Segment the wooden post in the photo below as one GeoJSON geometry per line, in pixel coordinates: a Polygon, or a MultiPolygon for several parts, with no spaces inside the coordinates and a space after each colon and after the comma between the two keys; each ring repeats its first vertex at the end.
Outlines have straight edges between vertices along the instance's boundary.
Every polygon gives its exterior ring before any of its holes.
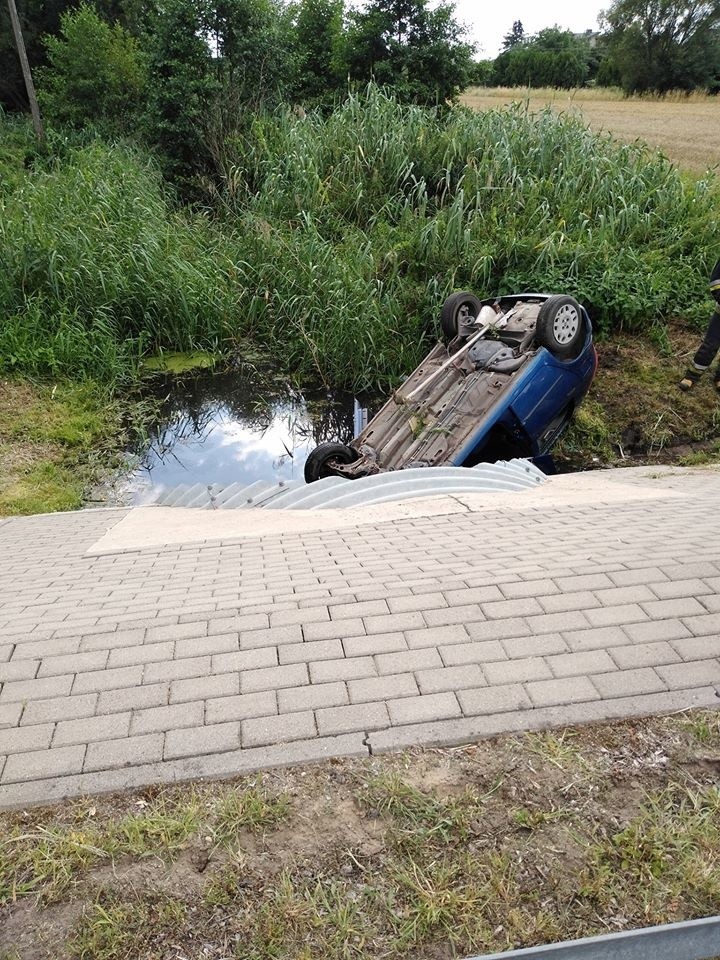
{"type": "Polygon", "coordinates": [[[16,7],[15,0],[8,0],[8,4],[13,31],[18,52],[32,115],[34,129],[39,143],[43,143],[45,138],[42,122],[31,73],[16,7]]]}

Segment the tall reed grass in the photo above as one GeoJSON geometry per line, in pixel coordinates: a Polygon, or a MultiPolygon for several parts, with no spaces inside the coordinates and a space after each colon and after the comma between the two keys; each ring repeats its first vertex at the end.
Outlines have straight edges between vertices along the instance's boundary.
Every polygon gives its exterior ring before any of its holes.
{"type": "Polygon", "coordinates": [[[280,368],[339,387],[385,386],[414,364],[435,333],[440,304],[451,289],[468,288],[483,296],[532,289],[573,293],[587,305],[600,332],[623,326],[640,330],[677,314],[698,319],[706,314],[706,275],[717,255],[718,189],[713,179],[690,181],[658,154],[591,133],[578,118],[545,111],[534,115],[521,106],[477,113],[459,107],[443,114],[399,104],[375,87],[347,100],[326,118],[285,110],[255,118],[243,136],[225,144],[211,212],[176,211],[150,160],[130,148],[96,143],[67,151],[62,161],[36,166],[21,186],[0,197],[0,307],[10,320],[0,331],[0,357],[20,367],[66,367],[76,350],[89,366],[129,369],[139,354],[150,349],[260,343],[280,368]]]}

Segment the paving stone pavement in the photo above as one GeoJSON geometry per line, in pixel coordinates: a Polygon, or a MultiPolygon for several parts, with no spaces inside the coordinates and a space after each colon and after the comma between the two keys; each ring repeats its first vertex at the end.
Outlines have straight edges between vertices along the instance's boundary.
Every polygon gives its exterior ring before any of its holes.
{"type": "Polygon", "coordinates": [[[606,471],[600,479],[609,496],[563,497],[564,477],[549,480],[554,500],[524,493],[496,508],[475,498],[447,498],[449,511],[370,523],[314,532],[288,532],[87,553],[129,510],[101,510],[0,520],[0,806],[10,807],[159,782],[237,774],[269,766],[380,752],[409,746],[461,743],[500,732],[720,705],[720,471],[657,469],[606,471]],[[622,493],[635,488],[641,499],[622,493]]]}

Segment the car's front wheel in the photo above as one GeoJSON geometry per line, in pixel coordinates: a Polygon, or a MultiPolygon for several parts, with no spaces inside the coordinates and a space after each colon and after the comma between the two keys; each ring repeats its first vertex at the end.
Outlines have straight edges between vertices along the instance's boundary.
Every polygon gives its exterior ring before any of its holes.
{"type": "Polygon", "coordinates": [[[338,475],[335,467],[339,464],[350,464],[359,458],[358,452],[348,445],[337,442],[323,442],[311,451],[306,461],[304,469],[304,476],[306,483],[311,483],[325,477],[338,475]]]}
{"type": "Polygon", "coordinates": [[[545,347],[556,356],[562,359],[576,355],[583,343],[586,335],[584,314],[579,304],[573,297],[565,295],[555,295],[548,298],[541,307],[538,316],[535,339],[538,344],[545,347]]]}

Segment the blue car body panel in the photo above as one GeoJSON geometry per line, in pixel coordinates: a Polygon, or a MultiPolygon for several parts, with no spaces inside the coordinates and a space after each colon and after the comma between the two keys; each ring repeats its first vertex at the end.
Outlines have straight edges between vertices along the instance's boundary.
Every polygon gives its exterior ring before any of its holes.
{"type": "Polygon", "coordinates": [[[483,446],[490,433],[499,426],[503,426],[509,435],[527,443],[533,457],[545,454],[569,420],[575,407],[586,393],[593,378],[597,364],[597,356],[589,334],[581,353],[576,359],[564,361],[557,359],[546,348],[541,348],[519,374],[512,386],[501,396],[494,410],[487,414],[472,437],[452,458],[452,465],[461,466],[481,452],[483,446]],[[567,415],[558,425],[558,430],[552,429],[554,421],[566,411],[567,415]]]}

